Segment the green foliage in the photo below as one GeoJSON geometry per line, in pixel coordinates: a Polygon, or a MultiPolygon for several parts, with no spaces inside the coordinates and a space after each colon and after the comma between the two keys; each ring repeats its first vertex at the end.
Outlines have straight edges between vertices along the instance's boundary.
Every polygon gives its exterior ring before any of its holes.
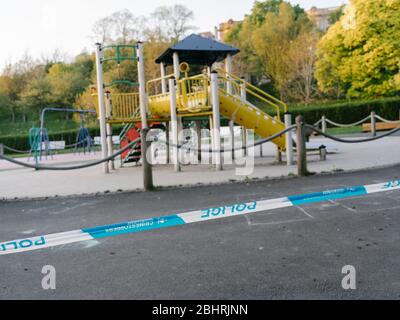
{"type": "Polygon", "coordinates": [[[309,101],[312,95],[313,77],[314,49],[318,40],[318,34],[313,30],[313,26],[302,8],[298,6],[293,6],[288,2],[281,0],[271,0],[261,2],[257,0],[250,15],[246,16],[245,20],[234,28],[228,36],[227,41],[241,48],[241,74],[250,74],[259,79],[268,78],[276,88],[281,98],[287,101],[298,100],[309,101]]]}
{"type": "Polygon", "coordinates": [[[365,100],[346,102],[342,102],[334,104],[318,104],[310,106],[289,106],[289,110],[293,115],[295,117],[300,114],[304,116],[307,123],[311,124],[315,123],[321,119],[323,115],[324,115],[331,120],[340,123],[347,124],[356,122],[368,116],[373,110],[379,115],[390,120],[399,120],[400,102],[400,97],[395,97],[391,98],[372,100],[365,100]]]}
{"type": "Polygon", "coordinates": [[[395,0],[352,0],[350,5],[346,7],[345,13],[336,24],[331,27],[321,41],[318,47],[318,58],[316,75],[320,88],[323,92],[351,98],[375,98],[394,95],[400,92],[399,80],[400,64],[400,42],[398,36],[400,32],[400,2],[395,0]]]}
{"type": "Polygon", "coordinates": [[[344,13],[345,5],[341,5],[337,10],[333,12],[329,15],[328,20],[331,25],[335,24],[336,22],[340,20],[344,13]]]}

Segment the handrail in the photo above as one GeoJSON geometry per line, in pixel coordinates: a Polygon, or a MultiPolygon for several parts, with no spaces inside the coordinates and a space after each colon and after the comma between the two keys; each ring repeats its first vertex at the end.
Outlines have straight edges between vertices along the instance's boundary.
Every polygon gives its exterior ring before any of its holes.
{"type": "MultiPolygon", "coordinates": [[[[270,101],[264,97],[263,97],[250,89],[246,87],[245,90],[248,93],[264,102],[273,107],[274,107],[279,121],[281,120],[281,110],[280,106],[270,101]]],[[[222,79],[228,82],[230,82],[233,87],[236,87],[236,89],[239,93],[241,89],[241,84],[237,83],[238,82],[233,82],[229,79],[226,77],[222,75],[219,75],[222,79]]]]}
{"type": "MultiPolygon", "coordinates": [[[[150,85],[155,83],[157,82],[161,82],[163,80],[167,80],[171,78],[172,77],[174,77],[174,74],[168,74],[170,75],[166,75],[163,77],[156,78],[151,80],[147,81],[146,86],[146,92],[149,93],[150,91],[150,85]]],[[[155,95],[157,95],[156,93],[155,95]]],[[[168,86],[168,83],[167,84],[168,86]]]]}
{"type": "Polygon", "coordinates": [[[210,108],[209,98],[208,91],[209,80],[207,76],[203,75],[195,75],[197,76],[187,77],[180,79],[177,83],[177,103],[179,107],[179,111],[187,111],[195,113],[204,111],[210,108]]]}
{"type": "MultiPolygon", "coordinates": [[[[234,82],[228,78],[231,78],[241,83],[246,85],[246,89],[250,88],[255,91],[269,99],[273,100],[276,104],[280,105],[280,108],[284,108],[283,109],[285,113],[289,110],[287,104],[273,96],[269,94],[255,86],[242,79],[239,77],[227,72],[228,71],[222,70],[224,69],[217,68],[216,71],[218,71],[221,75],[221,73],[226,75],[228,75],[223,77],[234,84],[234,82]]],[[[272,102],[268,101],[269,104],[272,104],[272,102]]]]}

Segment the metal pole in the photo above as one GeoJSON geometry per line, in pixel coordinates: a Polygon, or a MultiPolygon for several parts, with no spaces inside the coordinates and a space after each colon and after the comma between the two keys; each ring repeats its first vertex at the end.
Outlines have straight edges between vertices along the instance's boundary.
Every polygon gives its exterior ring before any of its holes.
{"type": "Polygon", "coordinates": [[[174,52],[173,55],[173,61],[174,73],[176,81],[179,81],[180,77],[180,63],[179,54],[176,52],[174,52]]]}
{"type": "Polygon", "coordinates": [[[229,80],[227,83],[227,93],[229,94],[233,94],[233,88],[231,80],[229,76],[229,74],[232,74],[232,55],[230,54],[228,54],[225,61],[225,65],[226,71],[228,75],[227,74],[227,79],[229,80]]]}
{"type": "Polygon", "coordinates": [[[170,98],[171,120],[172,132],[173,156],[174,168],[175,172],[180,172],[181,170],[179,160],[178,137],[178,130],[177,107],[176,97],[175,84],[175,79],[171,78],[169,81],[170,98]]]}
{"type": "MultiPolygon", "coordinates": [[[[113,134],[113,130],[111,124],[107,123],[106,129],[107,131],[107,145],[108,155],[109,157],[113,155],[113,140],[112,138],[113,134]]],[[[111,95],[108,91],[106,94],[107,105],[106,112],[108,118],[112,117],[111,116],[111,95]]],[[[115,164],[113,159],[109,163],[109,170],[115,170],[115,164]]]]}
{"type": "MultiPolygon", "coordinates": [[[[103,159],[107,158],[108,153],[107,148],[107,139],[106,116],[105,100],[104,91],[103,73],[102,60],[102,47],[100,43],[96,43],[96,59],[97,81],[97,87],[98,97],[99,111],[100,129],[101,143],[102,155],[103,159]]],[[[103,165],[103,170],[105,174],[109,173],[108,163],[104,162],[103,165]]]]}
{"type": "MultiPolygon", "coordinates": [[[[245,83],[241,83],[240,87],[241,89],[241,98],[242,102],[245,102],[243,103],[247,102],[247,96],[246,85],[245,83]]],[[[243,81],[243,78],[242,79],[243,81]]]]}
{"type": "Polygon", "coordinates": [[[233,120],[229,121],[229,125],[231,140],[231,153],[232,160],[235,160],[235,139],[234,126],[235,124],[233,120]]]}
{"type": "Polygon", "coordinates": [[[137,45],[138,68],[139,88],[140,102],[141,120],[142,124],[142,128],[148,128],[147,117],[147,100],[146,87],[145,76],[144,63],[143,48],[143,44],[140,42],[138,42],[137,45]]]}
{"type": "MultiPolygon", "coordinates": [[[[247,142],[247,131],[245,127],[243,125],[242,128],[242,143],[245,148],[243,150],[243,155],[246,157],[248,155],[247,142]]],[[[246,103],[247,101],[247,96],[246,85],[245,83],[241,83],[240,87],[241,89],[241,99],[243,103],[246,103]]]]}
{"type": "Polygon", "coordinates": [[[147,99],[146,88],[145,75],[144,64],[143,45],[140,41],[137,44],[137,55],[138,59],[137,63],[139,83],[140,106],[141,116],[141,122],[142,126],[141,131],[141,153],[143,168],[143,174],[144,188],[146,191],[150,191],[154,189],[153,180],[152,167],[148,160],[147,155],[147,149],[149,145],[147,139],[147,134],[149,130],[147,119],[147,99]]]}
{"type": "Polygon", "coordinates": [[[209,158],[211,161],[211,165],[214,165],[215,163],[215,154],[211,151],[215,149],[214,138],[213,131],[214,133],[213,116],[210,116],[209,118],[210,136],[209,150],[210,150],[209,154],[209,158]]]}
{"type": "Polygon", "coordinates": [[[298,176],[305,176],[309,175],[309,173],[307,167],[307,162],[306,143],[306,139],[304,127],[304,117],[300,115],[300,116],[296,117],[297,135],[297,158],[298,172],[298,176]]]}
{"type": "Polygon", "coordinates": [[[4,145],[2,144],[0,144],[0,155],[4,155],[4,145]]]}
{"type": "Polygon", "coordinates": [[[322,119],[321,126],[323,134],[324,133],[326,133],[327,129],[327,125],[326,116],[324,115],[323,114],[322,119]]]}
{"type": "Polygon", "coordinates": [[[166,163],[169,164],[170,164],[170,143],[170,122],[166,122],[166,142],[167,140],[166,149],[166,163]]]}
{"type": "Polygon", "coordinates": [[[376,114],[373,110],[371,113],[371,130],[372,136],[376,137],[376,114]]]}
{"type": "Polygon", "coordinates": [[[214,139],[215,150],[217,151],[215,154],[215,163],[217,172],[222,170],[222,159],[220,151],[221,149],[220,125],[220,104],[219,95],[218,80],[218,76],[217,72],[212,72],[211,77],[211,93],[213,113],[214,139]]]}
{"type": "Polygon", "coordinates": [[[248,142],[247,135],[247,130],[243,125],[241,128],[242,144],[244,148],[243,149],[243,155],[246,157],[248,155],[247,142],[248,142]]]}
{"type": "Polygon", "coordinates": [[[217,26],[215,26],[214,29],[214,36],[216,41],[219,41],[219,31],[217,26]]]}
{"type": "MultiPolygon", "coordinates": [[[[285,136],[286,140],[286,154],[287,166],[289,166],[293,165],[293,145],[292,132],[288,132],[285,136]]],[[[285,123],[285,127],[288,128],[292,125],[292,115],[288,113],[286,113],[284,117],[285,123]]]]}
{"type": "Polygon", "coordinates": [[[162,94],[168,93],[167,92],[167,79],[164,77],[166,76],[165,71],[165,66],[163,62],[161,62],[160,66],[161,70],[161,74],[162,80],[161,79],[162,90],[162,94]]]}

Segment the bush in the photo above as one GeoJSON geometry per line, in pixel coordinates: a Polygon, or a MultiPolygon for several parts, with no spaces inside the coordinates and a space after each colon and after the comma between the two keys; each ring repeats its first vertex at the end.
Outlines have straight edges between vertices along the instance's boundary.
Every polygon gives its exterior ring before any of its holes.
{"type": "Polygon", "coordinates": [[[389,120],[399,120],[400,102],[400,97],[395,97],[393,98],[375,100],[363,101],[341,102],[342,103],[323,105],[325,104],[306,106],[295,106],[289,107],[289,111],[293,114],[293,118],[301,114],[304,116],[306,123],[313,124],[321,119],[323,115],[335,122],[344,124],[348,124],[356,122],[368,116],[373,110],[380,116],[389,120]]]}

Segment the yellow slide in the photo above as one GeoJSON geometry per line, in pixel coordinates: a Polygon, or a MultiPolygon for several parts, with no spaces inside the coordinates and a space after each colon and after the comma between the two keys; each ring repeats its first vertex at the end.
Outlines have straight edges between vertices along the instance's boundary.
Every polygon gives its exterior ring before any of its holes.
{"type": "MultiPolygon", "coordinates": [[[[281,121],[283,112],[287,112],[287,106],[281,101],[256,87],[237,77],[222,70],[218,69],[220,108],[220,112],[223,116],[248,129],[252,129],[259,136],[263,138],[269,137],[285,129],[285,124],[281,121]],[[265,107],[265,109],[272,107],[276,116],[272,116],[261,110],[254,105],[249,100],[265,107]]],[[[210,114],[211,110],[209,92],[209,80],[207,76],[203,75],[187,77],[178,82],[177,91],[177,102],[178,116],[188,116],[195,117],[201,115],[210,114]]],[[[169,117],[170,109],[170,97],[168,93],[161,94],[149,94],[149,110],[152,116],[165,117],[169,117]]],[[[272,141],[283,151],[285,150],[285,136],[282,136],[272,141]]]]}

